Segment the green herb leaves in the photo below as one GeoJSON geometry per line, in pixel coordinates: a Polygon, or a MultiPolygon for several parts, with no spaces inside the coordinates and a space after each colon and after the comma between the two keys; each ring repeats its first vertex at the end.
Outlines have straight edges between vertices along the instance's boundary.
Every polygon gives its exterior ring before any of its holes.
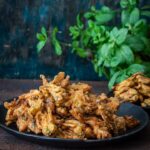
{"type": "Polygon", "coordinates": [[[85,13],[83,18],[77,17],[77,25],[70,27],[70,34],[72,38],[72,42],[73,52],[83,58],[88,57],[88,52],[92,53],[93,57],[92,62],[95,70],[99,76],[105,75],[109,80],[110,78],[109,85],[110,90],[114,84],[120,82],[136,72],[145,72],[146,68],[140,56],[140,53],[143,52],[143,54],[148,54],[150,44],[148,44],[147,29],[148,28],[147,23],[144,19],[141,18],[140,14],[140,10],[137,6],[137,0],[121,0],[120,4],[122,9],[121,16],[121,25],[116,26],[112,27],[108,26],[107,23],[114,18],[114,11],[109,8],[105,6],[98,10],[94,7],[91,7],[91,10],[85,13]],[[85,20],[85,24],[81,24],[81,19],[85,20]]]}
{"type": "Polygon", "coordinates": [[[57,31],[58,33],[58,28],[55,27],[52,32],[51,42],[54,48],[55,52],[57,55],[61,55],[62,53],[61,45],[60,44],[56,37],[57,31]]]}
{"type": "Polygon", "coordinates": [[[114,18],[114,11],[109,8],[110,7],[103,6],[100,10],[96,10],[95,7],[92,7],[90,12],[85,13],[84,17],[89,20],[91,20],[96,21],[94,22],[98,24],[102,24],[106,23],[114,18]]]}
{"type": "Polygon", "coordinates": [[[47,41],[48,36],[47,38],[47,32],[45,28],[43,26],[41,29],[41,33],[37,33],[36,36],[39,41],[37,45],[37,52],[40,53],[40,52],[45,45],[47,41]]]}
{"type": "Polygon", "coordinates": [[[120,3],[121,8],[125,9],[129,9],[133,7],[134,8],[137,4],[137,0],[121,0],[120,3]]]}
{"type": "MultiPolygon", "coordinates": [[[[121,16],[117,18],[115,14],[116,11],[106,6],[101,7],[101,9],[96,9],[93,5],[90,10],[82,14],[77,15],[76,20],[76,24],[69,28],[71,39],[72,52],[83,58],[90,58],[95,70],[99,76],[105,75],[109,81],[109,89],[112,89],[113,85],[122,81],[137,72],[147,72],[148,75],[150,75],[149,62],[142,59],[145,57],[150,59],[150,40],[148,36],[149,25],[145,19],[150,16],[150,11],[147,10],[147,7],[143,7],[142,9],[138,8],[138,0],[120,0],[121,12],[121,16]],[[121,20],[119,25],[118,21],[116,26],[111,26],[110,23],[115,17],[115,21],[120,18],[121,20]],[[141,17],[144,16],[145,18],[141,17]]],[[[51,39],[51,43],[54,48],[56,54],[61,56],[62,52],[60,43],[56,38],[58,30],[57,28],[54,28],[49,38],[51,39]]],[[[37,39],[40,41],[37,45],[37,50],[39,53],[47,42],[48,36],[46,31],[44,27],[42,27],[41,32],[37,34],[37,39]]]]}
{"type": "Polygon", "coordinates": [[[139,9],[135,7],[131,12],[129,19],[129,21],[131,24],[135,24],[139,19],[140,15],[139,9]]]}
{"type": "Polygon", "coordinates": [[[37,52],[40,53],[40,52],[45,45],[46,41],[40,41],[37,45],[37,52]]]}
{"type": "Polygon", "coordinates": [[[126,28],[123,28],[119,30],[118,31],[117,27],[114,27],[110,33],[110,41],[114,42],[118,45],[120,45],[125,41],[128,31],[126,28]]]}
{"type": "Polygon", "coordinates": [[[134,61],[134,55],[131,49],[128,45],[122,45],[120,51],[120,56],[121,54],[120,58],[121,56],[123,61],[124,59],[124,63],[128,64],[132,64],[134,61]]]}
{"type": "MultiPolygon", "coordinates": [[[[42,49],[46,44],[48,40],[48,35],[46,30],[43,26],[41,29],[41,33],[37,33],[36,36],[39,42],[38,41],[37,48],[37,52],[40,53],[42,49]]],[[[55,52],[57,55],[61,55],[62,53],[61,45],[60,44],[56,37],[56,35],[58,31],[59,30],[55,27],[53,30],[50,39],[51,37],[51,43],[54,48],[55,52]]]]}
{"type": "Polygon", "coordinates": [[[125,25],[129,23],[132,24],[134,24],[139,20],[140,16],[140,10],[136,7],[137,3],[137,0],[121,0],[120,4],[122,8],[121,19],[123,25],[125,25]]]}

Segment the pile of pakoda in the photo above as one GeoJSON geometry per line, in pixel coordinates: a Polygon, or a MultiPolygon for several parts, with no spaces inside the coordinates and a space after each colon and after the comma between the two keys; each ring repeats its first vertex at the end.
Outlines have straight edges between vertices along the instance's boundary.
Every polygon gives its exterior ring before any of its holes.
{"type": "Polygon", "coordinates": [[[116,135],[124,133],[127,129],[132,128],[138,125],[139,121],[131,116],[117,116],[116,112],[120,104],[118,99],[113,97],[109,98],[103,93],[99,95],[93,94],[89,85],[84,83],[71,83],[69,80],[69,76],[65,76],[64,72],[60,72],[59,74],[55,76],[53,80],[50,82],[46,79],[44,75],[41,75],[43,83],[38,90],[30,90],[30,92],[23,94],[16,99],[11,102],[5,102],[4,105],[7,110],[6,121],[7,126],[15,122],[20,132],[32,132],[36,134],[52,137],[71,139],[102,139],[109,138],[116,135]]]}
{"type": "Polygon", "coordinates": [[[113,87],[115,97],[116,97],[122,100],[128,101],[134,103],[140,103],[142,107],[146,107],[149,106],[150,108],[150,78],[146,77],[141,73],[137,73],[133,75],[127,79],[113,87]]]}

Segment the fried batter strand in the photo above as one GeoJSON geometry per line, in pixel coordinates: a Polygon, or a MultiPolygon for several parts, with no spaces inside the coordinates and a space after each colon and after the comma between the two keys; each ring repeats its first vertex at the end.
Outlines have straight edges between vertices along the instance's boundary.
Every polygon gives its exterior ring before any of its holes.
{"type": "Polygon", "coordinates": [[[137,73],[133,75],[127,79],[120,83],[115,86],[114,87],[113,89],[115,97],[119,98],[120,99],[134,103],[141,103],[141,106],[144,107],[150,106],[150,78],[146,77],[141,73],[137,73]]]}
{"type": "MultiPolygon", "coordinates": [[[[113,97],[109,98],[103,93],[99,95],[96,95],[91,92],[91,86],[85,83],[71,83],[69,80],[70,76],[65,76],[65,72],[61,72],[55,76],[53,80],[49,82],[44,75],[40,75],[43,84],[40,86],[38,90],[31,90],[27,93],[23,94],[16,99],[10,102],[5,102],[4,105],[7,110],[6,120],[6,124],[16,123],[17,127],[20,132],[32,132],[36,134],[42,134],[46,136],[53,137],[77,139],[102,139],[109,138],[115,135],[121,134],[127,130],[128,128],[132,128],[139,124],[139,121],[130,116],[123,116],[121,117],[116,115],[116,112],[120,104],[119,100],[113,97]]],[[[140,86],[141,89],[147,87],[140,86]]],[[[137,79],[140,80],[140,78],[137,79]]]]}

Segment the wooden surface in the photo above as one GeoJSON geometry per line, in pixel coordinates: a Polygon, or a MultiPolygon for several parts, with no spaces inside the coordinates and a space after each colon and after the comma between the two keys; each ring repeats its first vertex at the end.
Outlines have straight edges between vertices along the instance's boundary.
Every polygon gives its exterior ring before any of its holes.
{"type": "MultiPolygon", "coordinates": [[[[124,141],[111,144],[103,145],[99,147],[93,148],[88,148],[94,150],[92,149],[113,150],[121,149],[136,150],[150,150],[150,125],[149,123],[148,127],[135,137],[133,137],[124,141]]],[[[51,149],[49,150],[65,149],[65,150],[70,148],[63,148],[65,147],[59,148],[55,148],[48,145],[42,145],[19,139],[9,134],[1,129],[0,130],[0,150],[46,150],[51,149]]],[[[40,82],[36,80],[11,80],[5,79],[7,80],[1,80],[0,78],[0,102],[2,102],[7,99],[11,98],[29,90],[29,89],[38,87],[39,84],[40,86],[40,82]]],[[[93,87],[95,92],[108,92],[107,87],[107,82],[87,82],[94,86],[93,87]]]]}

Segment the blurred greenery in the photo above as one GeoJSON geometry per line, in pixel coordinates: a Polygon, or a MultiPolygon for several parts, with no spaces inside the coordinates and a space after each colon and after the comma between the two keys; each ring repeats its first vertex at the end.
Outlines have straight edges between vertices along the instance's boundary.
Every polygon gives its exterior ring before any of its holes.
{"type": "MultiPolygon", "coordinates": [[[[139,1],[135,0],[120,0],[120,10],[114,10],[106,6],[102,6],[99,10],[92,6],[89,11],[77,15],[76,20],[76,25],[70,27],[69,29],[71,38],[71,42],[72,52],[83,58],[87,58],[91,60],[95,70],[99,76],[105,75],[109,80],[109,89],[111,89],[114,84],[120,82],[137,72],[143,72],[150,77],[150,64],[149,59],[145,61],[145,57],[150,58],[150,38],[148,34],[150,31],[150,26],[146,18],[150,16],[150,11],[146,8],[149,8],[145,6],[141,8],[139,6],[139,1]],[[120,16],[120,23],[113,25],[111,22],[117,18],[118,18],[118,11],[120,16]]],[[[49,38],[54,47],[56,55],[61,55],[62,53],[61,44],[56,37],[58,30],[57,28],[54,28],[49,38]]],[[[37,46],[37,51],[39,52],[47,42],[47,33],[45,37],[41,29],[41,33],[36,34],[39,42],[37,46]]]]}

